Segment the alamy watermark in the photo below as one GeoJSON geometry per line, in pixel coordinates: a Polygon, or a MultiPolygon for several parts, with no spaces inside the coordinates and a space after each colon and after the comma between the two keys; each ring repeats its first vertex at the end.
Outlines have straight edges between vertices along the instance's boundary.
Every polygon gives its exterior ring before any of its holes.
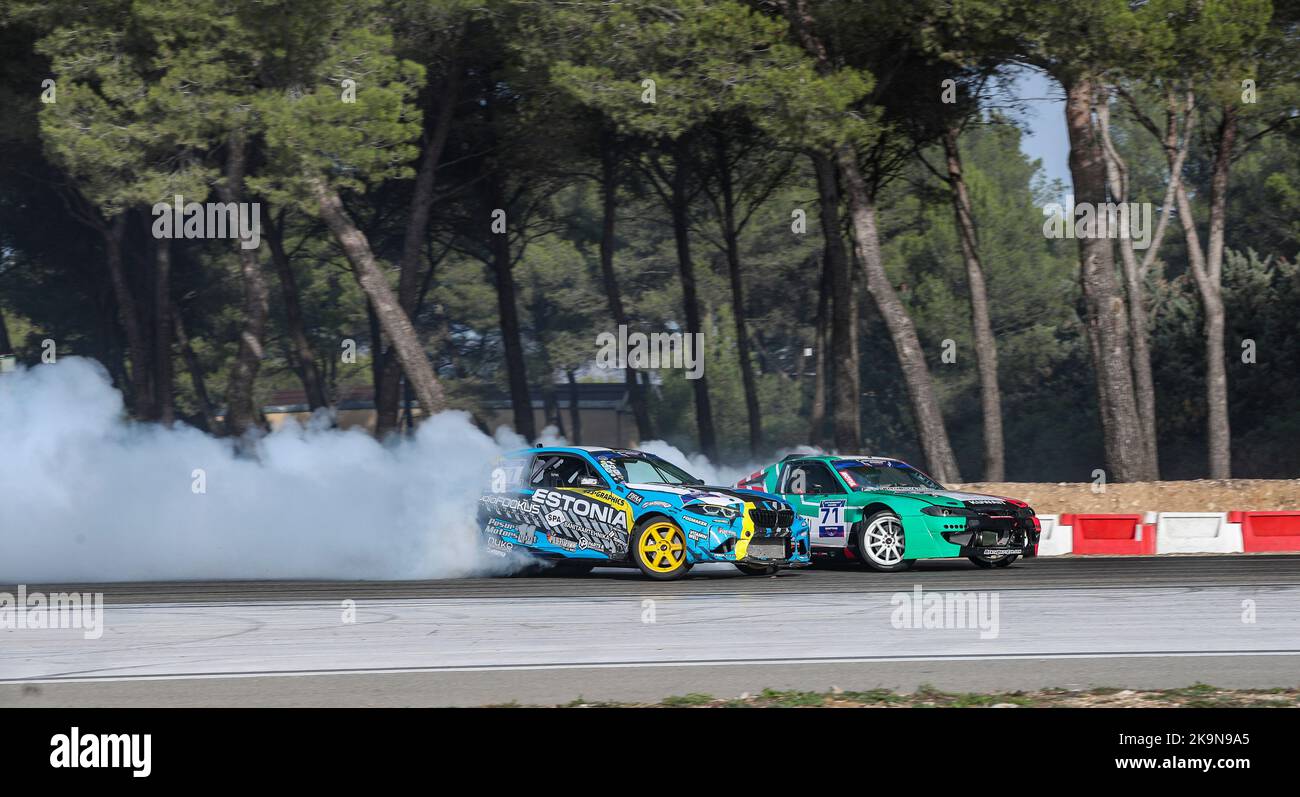
{"type": "Polygon", "coordinates": [[[67,734],[55,734],[50,739],[51,751],[49,761],[51,768],[118,768],[131,770],[133,778],[149,777],[151,773],[151,734],[139,734],[83,733],[78,726],[72,726],[67,734]]]}
{"type": "Polygon", "coordinates": [[[1152,222],[1153,210],[1151,203],[1074,203],[1072,195],[1067,197],[1066,204],[1050,203],[1042,208],[1046,220],[1043,226],[1043,235],[1048,238],[1109,238],[1125,240],[1132,240],[1134,249],[1147,249],[1151,245],[1153,230],[1152,222]]]}
{"type": "Polygon", "coordinates": [[[978,629],[980,639],[996,639],[1000,632],[999,596],[997,592],[964,592],[946,591],[925,593],[918,583],[912,591],[895,593],[891,599],[891,605],[895,607],[891,615],[891,625],[897,629],[951,630],[956,629],[978,629]]]}
{"type": "Polygon", "coordinates": [[[654,333],[628,332],[627,325],[619,325],[617,334],[610,332],[602,332],[596,336],[596,343],[599,348],[596,358],[596,367],[614,369],[651,369],[670,368],[686,370],[686,379],[700,379],[704,370],[703,358],[704,334],[676,332],[668,333],[654,333]]]}
{"type": "Polygon", "coordinates": [[[0,630],[82,629],[84,639],[100,639],[103,634],[103,593],[76,593],[60,592],[47,594],[38,591],[28,592],[26,585],[19,585],[17,593],[0,592],[0,630]]]}
{"type": "Polygon", "coordinates": [[[152,214],[155,218],[152,229],[154,238],[161,239],[230,238],[239,240],[243,249],[256,249],[260,244],[260,203],[232,202],[185,203],[183,196],[177,194],[173,203],[159,202],[152,206],[152,214]]]}

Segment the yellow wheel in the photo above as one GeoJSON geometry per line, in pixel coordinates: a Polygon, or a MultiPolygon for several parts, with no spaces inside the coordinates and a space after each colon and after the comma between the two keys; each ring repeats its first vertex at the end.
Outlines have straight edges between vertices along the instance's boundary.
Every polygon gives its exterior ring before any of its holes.
{"type": "Polygon", "coordinates": [[[690,569],[687,560],[685,535],[677,525],[665,519],[653,518],[638,526],[633,536],[633,558],[640,570],[652,579],[661,580],[670,580],[682,577],[690,569]]]}

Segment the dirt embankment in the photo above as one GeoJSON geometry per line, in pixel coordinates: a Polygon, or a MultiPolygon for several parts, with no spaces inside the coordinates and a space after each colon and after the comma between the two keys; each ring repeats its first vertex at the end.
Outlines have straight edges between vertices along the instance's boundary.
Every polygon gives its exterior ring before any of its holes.
{"type": "Polygon", "coordinates": [[[1218,512],[1241,510],[1300,510],[1300,480],[1269,480],[1231,479],[1227,480],[1207,480],[1113,483],[1102,486],[1089,483],[971,483],[952,485],[950,489],[1012,497],[1026,501],[1040,514],[1085,513],[1129,513],[1151,511],[1179,512],[1183,511],[1218,512]]]}

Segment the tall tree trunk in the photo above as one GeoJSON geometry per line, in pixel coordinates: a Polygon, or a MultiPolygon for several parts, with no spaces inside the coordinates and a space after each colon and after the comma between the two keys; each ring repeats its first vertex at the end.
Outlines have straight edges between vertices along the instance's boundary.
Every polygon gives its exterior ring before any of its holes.
{"type": "Polygon", "coordinates": [[[748,331],[745,321],[745,308],[739,245],[739,236],[736,223],[734,190],[731,171],[727,159],[725,136],[718,136],[717,141],[719,168],[718,172],[722,197],[722,220],[738,355],[747,410],[749,449],[751,456],[757,457],[762,446],[762,421],[748,331]]]}
{"type": "Polygon", "coordinates": [[[373,302],[367,297],[366,305],[367,321],[371,352],[370,365],[373,404],[377,407],[379,403],[382,386],[383,360],[382,354],[383,330],[373,302]]]}
{"type": "MultiPolygon", "coordinates": [[[[547,379],[542,384],[541,389],[543,401],[543,411],[544,419],[543,428],[551,426],[556,429],[559,436],[567,439],[564,420],[560,408],[556,386],[553,380],[547,379]]],[[[548,367],[547,372],[551,372],[548,367]]]]}
{"type": "MultiPolygon", "coordinates": [[[[490,234],[491,264],[495,283],[508,384],[513,412],[515,431],[531,443],[537,436],[517,307],[516,291],[508,232],[490,234]]],[[[499,174],[493,173],[489,178],[492,208],[506,208],[505,190],[499,174]]]]}
{"type": "Polygon", "coordinates": [[[307,175],[308,184],[321,215],[352,266],[359,284],[371,303],[383,332],[392,341],[401,365],[426,417],[446,409],[444,394],[425,353],[410,319],[402,309],[369,245],[365,236],[346,212],[337,191],[327,186],[320,175],[307,175]]]}
{"type": "Polygon", "coordinates": [[[13,350],[11,340],[7,330],[2,307],[0,307],[0,354],[12,354],[13,350]]]}
{"type": "Polygon", "coordinates": [[[1222,296],[1222,270],[1226,221],[1226,203],[1231,162],[1238,130],[1237,106],[1225,105],[1220,126],[1211,183],[1210,209],[1207,258],[1208,283],[1214,298],[1206,302],[1207,380],[1208,435],[1210,478],[1226,479],[1231,477],[1231,437],[1228,404],[1225,341],[1225,314],[1222,296]]]}
{"type": "MultiPolygon", "coordinates": [[[[1128,308],[1132,345],[1132,365],[1135,395],[1144,446],[1153,471],[1150,477],[1159,479],[1159,466],[1154,383],[1150,355],[1150,323],[1148,319],[1145,278],[1151,259],[1146,257],[1140,263],[1133,248],[1122,236],[1117,242],[1121,257],[1128,300],[1128,308]]],[[[1104,93],[1099,96],[1096,107],[1097,125],[1101,138],[1105,160],[1107,185],[1112,200],[1121,205],[1129,201],[1128,173],[1126,164],[1111,141],[1110,130],[1109,97],[1104,93]]],[[[1153,240],[1149,249],[1152,257],[1159,247],[1159,240],[1153,240]]],[[[1171,123],[1169,135],[1175,134],[1171,123]]],[[[1168,204],[1164,210],[1167,218],[1168,204]]]]}
{"type": "MultiPolygon", "coordinates": [[[[838,153],[816,151],[811,154],[818,182],[821,221],[825,240],[827,263],[831,271],[832,326],[830,363],[832,368],[834,446],[839,451],[847,453],[859,450],[862,443],[860,370],[859,365],[857,304],[849,261],[840,226],[839,208],[842,188],[837,182],[838,153]]],[[[815,20],[807,0],[781,0],[780,4],[798,40],[815,61],[817,70],[824,75],[834,70],[827,49],[814,30],[815,20]]]]}
{"type": "MultiPolygon", "coordinates": [[[[615,236],[617,201],[619,153],[615,134],[607,129],[601,132],[601,168],[602,226],[600,245],[600,265],[603,284],[615,326],[628,326],[628,317],[623,304],[614,266],[615,236]]],[[[637,426],[639,440],[653,439],[654,434],[645,391],[634,369],[625,366],[624,373],[626,388],[637,426]]]]}
{"type": "MultiPolygon", "coordinates": [[[[1126,305],[1116,280],[1112,243],[1109,238],[1079,237],[1078,241],[1081,286],[1085,310],[1084,319],[1090,339],[1105,453],[1105,466],[1113,481],[1140,481],[1153,479],[1155,468],[1145,444],[1135,395],[1126,305]]],[[[1066,84],[1066,122],[1070,145],[1069,161],[1076,201],[1102,207],[1107,199],[1104,155],[1100,136],[1093,123],[1095,81],[1087,76],[1066,84]]]]}
{"type": "MultiPolygon", "coordinates": [[[[459,65],[453,63],[444,82],[437,121],[427,137],[416,176],[410,207],[403,238],[403,245],[399,267],[398,299],[405,313],[413,320],[416,316],[417,289],[421,272],[420,254],[426,238],[434,194],[435,175],[451,128],[460,81],[459,65]]],[[[396,428],[398,412],[400,366],[391,348],[384,350],[381,384],[376,401],[376,435],[381,438],[396,428]]]]}
{"type": "Polygon", "coordinates": [[[827,350],[830,321],[830,274],[825,255],[822,259],[821,277],[819,281],[818,308],[815,322],[813,367],[815,370],[810,412],[809,441],[810,445],[821,448],[827,445],[826,430],[827,372],[830,362],[827,350]]]}
{"type": "Polygon", "coordinates": [[[1237,132],[1237,109],[1227,105],[1216,135],[1216,151],[1211,176],[1208,249],[1202,251],[1185,186],[1180,183],[1177,192],[1179,219],[1183,227],[1191,270],[1203,303],[1206,350],[1207,451],[1210,478],[1223,479],[1231,477],[1231,438],[1227,398],[1226,353],[1224,337],[1226,324],[1221,282],[1226,214],[1226,197],[1232,153],[1237,132]]]}
{"type": "Polygon", "coordinates": [[[110,280],[118,310],[118,316],[127,340],[127,346],[131,362],[130,377],[132,398],[136,418],[152,421],[156,415],[149,374],[151,358],[144,327],[144,323],[124,266],[123,251],[126,229],[127,213],[122,212],[101,228],[106,250],[110,280]]]}
{"type": "MultiPolygon", "coordinates": [[[[681,153],[686,144],[679,143],[679,151],[675,157],[674,170],[671,182],[671,213],[682,288],[687,334],[704,333],[699,308],[696,282],[690,248],[687,186],[688,170],[681,153]]],[[[697,379],[690,380],[694,394],[698,433],[701,451],[711,462],[718,462],[718,447],[706,376],[702,375],[697,379]]],[[[697,356],[703,356],[703,352],[697,352],[697,356]]]]}
{"type": "Polygon", "coordinates": [[[578,385],[574,370],[568,370],[567,375],[569,390],[570,412],[570,424],[572,432],[572,441],[574,445],[582,445],[582,427],[578,385]]]}
{"type": "Polygon", "coordinates": [[[950,125],[945,132],[944,141],[951,198],[963,257],[967,273],[976,361],[980,384],[984,450],[984,482],[1002,482],[1005,477],[1005,460],[1002,415],[998,374],[997,346],[991,323],[983,266],[979,256],[971,202],[964,178],[958,140],[958,126],[950,125]]]}
{"type": "MultiPolygon", "coordinates": [[[[259,424],[259,413],[254,401],[254,387],[264,354],[265,331],[269,314],[269,294],[256,250],[244,248],[237,239],[236,246],[240,264],[243,292],[243,321],[236,358],[230,373],[226,395],[225,429],[228,434],[238,437],[259,424]]],[[[243,131],[236,131],[229,138],[225,180],[218,186],[224,202],[231,203],[243,202],[245,198],[244,180],[247,163],[247,141],[243,131]]]]}
{"type": "Polygon", "coordinates": [[[292,361],[302,383],[309,406],[312,410],[330,406],[323,377],[317,364],[314,348],[307,336],[299,289],[293,266],[283,246],[283,228],[281,215],[279,222],[268,217],[267,239],[280,284],[292,361]]]}
{"type": "Polygon", "coordinates": [[[200,362],[187,334],[179,307],[173,304],[171,310],[175,338],[190,377],[192,386],[198,403],[204,431],[211,432],[215,431],[217,426],[216,414],[206,388],[206,382],[200,362]]]}
{"type": "Polygon", "coordinates": [[[837,151],[837,163],[848,203],[856,251],[863,270],[867,288],[884,320],[893,342],[903,375],[922,448],[931,474],[941,482],[960,482],[960,476],[933,387],[933,382],[913,322],[888,278],[879,247],[875,200],[865,183],[852,148],[844,146],[837,151]]]}
{"type": "Polygon", "coordinates": [[[174,371],[171,346],[173,327],[171,316],[172,300],[170,294],[171,262],[170,239],[155,239],[155,295],[154,299],[155,313],[155,401],[158,419],[164,426],[171,426],[174,421],[174,371]]]}
{"type": "Polygon", "coordinates": [[[824,240],[824,260],[829,279],[830,303],[830,351],[826,361],[830,371],[829,378],[832,392],[833,444],[836,450],[846,453],[857,452],[861,446],[861,389],[857,345],[856,300],[849,261],[840,221],[840,195],[834,160],[824,152],[815,152],[810,155],[817,178],[821,224],[824,240]]]}

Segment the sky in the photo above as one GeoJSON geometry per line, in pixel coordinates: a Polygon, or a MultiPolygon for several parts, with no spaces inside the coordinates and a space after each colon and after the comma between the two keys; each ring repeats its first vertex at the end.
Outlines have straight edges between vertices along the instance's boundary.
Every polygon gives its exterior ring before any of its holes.
{"type": "Polygon", "coordinates": [[[1016,68],[1012,91],[1022,103],[1023,112],[1018,115],[1026,131],[1021,143],[1022,151],[1031,158],[1040,160],[1043,171],[1048,180],[1059,179],[1064,183],[1067,193],[1071,190],[1072,183],[1068,167],[1069,146],[1064,118],[1064,95],[1059,85],[1040,71],[1024,67],[1016,68]]]}

